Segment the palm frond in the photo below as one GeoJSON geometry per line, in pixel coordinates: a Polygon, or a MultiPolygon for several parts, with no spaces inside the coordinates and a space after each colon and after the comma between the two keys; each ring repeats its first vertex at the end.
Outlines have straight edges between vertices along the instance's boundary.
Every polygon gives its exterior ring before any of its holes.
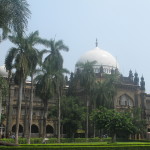
{"type": "Polygon", "coordinates": [[[0,0],[0,16],[1,20],[0,24],[3,24],[3,27],[6,27],[14,31],[20,33],[18,32],[22,32],[25,28],[26,29],[28,21],[28,19],[31,13],[29,9],[28,8],[29,5],[28,4],[26,1],[27,0],[14,0],[16,1],[10,0],[0,0]]]}
{"type": "Polygon", "coordinates": [[[17,49],[13,47],[13,48],[10,49],[5,59],[5,64],[6,70],[10,70],[14,67],[12,67],[13,65],[13,61],[15,58],[18,52],[18,49],[17,49]]]}
{"type": "Polygon", "coordinates": [[[69,48],[65,45],[64,44],[62,40],[60,40],[56,42],[55,45],[56,49],[58,50],[69,51],[69,48]]]}

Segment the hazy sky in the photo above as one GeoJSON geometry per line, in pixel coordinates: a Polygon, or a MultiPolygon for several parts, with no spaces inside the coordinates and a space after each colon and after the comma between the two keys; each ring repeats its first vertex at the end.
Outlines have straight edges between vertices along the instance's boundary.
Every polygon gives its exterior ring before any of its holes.
{"type": "MultiPolygon", "coordinates": [[[[70,70],[70,71],[74,71],[74,67],[76,62],[82,54],[83,54],[87,51],[95,48],[95,39],[98,38],[99,47],[107,51],[117,58],[120,68],[121,73],[125,76],[127,76],[130,69],[134,72],[137,71],[140,77],[143,75],[145,79],[147,92],[150,93],[150,0],[27,0],[30,6],[30,9],[32,13],[31,17],[29,21],[27,34],[34,31],[39,30],[40,36],[47,39],[54,38],[57,40],[62,39],[67,46],[69,47],[70,51],[62,53],[64,57],[64,67],[70,70]]],[[[0,45],[0,65],[3,65],[6,54],[8,50],[12,45],[7,41],[3,41],[0,45]]]]}

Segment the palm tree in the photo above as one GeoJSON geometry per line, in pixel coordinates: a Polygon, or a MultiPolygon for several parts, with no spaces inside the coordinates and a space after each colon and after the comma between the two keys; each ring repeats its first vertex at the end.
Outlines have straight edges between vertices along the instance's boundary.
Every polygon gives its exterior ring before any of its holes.
{"type": "Polygon", "coordinates": [[[27,0],[0,0],[0,27],[2,30],[2,35],[0,35],[0,37],[5,38],[8,32],[13,31],[19,33],[21,33],[27,26],[29,16],[30,18],[30,13],[31,13],[29,9],[28,8],[29,5],[28,4],[26,1],[27,0]]]}
{"type": "Polygon", "coordinates": [[[60,107],[61,101],[62,92],[64,85],[64,80],[65,82],[64,75],[62,74],[67,73],[68,73],[70,72],[66,69],[62,69],[60,70],[56,71],[58,72],[54,72],[53,77],[53,85],[55,92],[57,96],[58,102],[58,143],[60,143],[60,134],[61,120],[61,105],[60,107]]]}
{"type": "Polygon", "coordinates": [[[107,108],[113,108],[114,106],[114,97],[116,94],[116,88],[115,83],[117,82],[117,78],[116,75],[106,75],[105,78],[105,80],[100,82],[101,81],[96,82],[96,105],[97,107],[102,106],[103,106],[107,108]]]}
{"type": "Polygon", "coordinates": [[[43,140],[46,136],[46,126],[48,111],[48,102],[54,95],[55,92],[58,97],[58,132],[59,142],[60,140],[60,99],[61,97],[64,79],[63,73],[68,73],[68,71],[66,69],[58,70],[58,72],[52,72],[49,67],[49,64],[48,66],[44,64],[43,63],[41,73],[35,78],[36,84],[36,95],[40,97],[43,101],[44,105],[43,124],[43,140]]]}
{"type": "Polygon", "coordinates": [[[12,108],[11,93],[11,83],[12,73],[13,65],[11,61],[12,61],[12,57],[13,58],[15,53],[12,51],[10,51],[7,55],[5,61],[5,66],[7,63],[6,69],[7,67],[8,75],[8,85],[9,83],[8,92],[8,104],[7,113],[6,128],[6,137],[8,137],[9,139],[10,134],[8,133],[11,133],[12,116],[13,106],[12,108]]]}
{"type": "Polygon", "coordinates": [[[43,139],[45,138],[46,134],[46,125],[48,110],[48,101],[52,98],[54,91],[53,93],[52,82],[53,76],[50,71],[49,68],[50,67],[43,64],[42,67],[41,74],[40,74],[35,78],[36,84],[36,95],[40,97],[43,101],[44,105],[43,123],[43,139]]]}
{"type": "Polygon", "coordinates": [[[45,54],[45,50],[40,51],[34,47],[38,44],[41,44],[41,40],[42,40],[39,36],[39,32],[37,31],[34,32],[33,32],[27,37],[26,38],[28,46],[28,48],[30,52],[28,53],[30,68],[28,69],[30,69],[31,85],[30,103],[29,110],[29,129],[28,140],[28,144],[30,144],[31,130],[32,120],[33,98],[34,80],[34,78],[33,77],[36,71],[36,69],[37,65],[41,65],[42,61],[42,57],[44,52],[45,54]]]}
{"type": "Polygon", "coordinates": [[[62,40],[60,40],[56,41],[51,39],[52,40],[47,41],[49,40],[46,40],[42,43],[48,48],[49,48],[51,49],[46,51],[50,53],[46,58],[45,57],[44,63],[49,65],[51,71],[53,72],[57,72],[58,70],[63,68],[63,58],[60,52],[61,50],[65,51],[69,51],[69,48],[64,44],[62,40]]]}
{"type": "Polygon", "coordinates": [[[27,44],[25,39],[22,34],[18,34],[18,35],[9,37],[10,41],[16,45],[16,47],[12,47],[9,51],[7,56],[6,57],[5,62],[6,68],[7,70],[12,69],[12,67],[16,69],[15,78],[16,78],[19,85],[19,92],[17,108],[16,119],[16,126],[15,141],[17,145],[18,143],[18,139],[19,123],[21,111],[21,106],[23,94],[23,84],[26,78],[29,73],[29,62],[27,54],[29,53],[27,46],[27,44]]]}
{"type": "Polygon", "coordinates": [[[77,67],[79,68],[81,72],[80,73],[80,82],[81,88],[82,86],[84,91],[85,97],[87,110],[86,111],[86,137],[88,140],[89,127],[88,129],[89,125],[89,101],[91,94],[92,89],[95,83],[95,74],[93,69],[93,65],[97,62],[96,61],[88,62],[88,61],[85,63],[80,63],[76,64],[76,68],[77,67]]]}
{"type": "Polygon", "coordinates": [[[62,86],[61,87],[62,78],[63,62],[63,58],[60,52],[61,50],[66,51],[70,50],[69,49],[63,42],[62,40],[54,41],[56,40],[51,40],[47,41],[44,41],[43,44],[47,47],[51,49],[47,51],[50,53],[46,58],[45,57],[44,63],[47,67],[48,65],[51,73],[52,74],[53,74],[54,79],[53,79],[56,91],[56,93],[58,96],[58,109],[59,107],[58,112],[59,110],[58,115],[58,142],[60,142],[60,99],[61,93],[60,95],[61,90],[60,90],[62,86]]]}
{"type": "MultiPolygon", "coordinates": [[[[105,75],[105,80],[101,81],[102,80],[99,80],[96,82],[92,92],[92,98],[94,106],[93,108],[95,109],[100,107],[98,106],[102,106],[108,108],[113,108],[114,97],[116,93],[116,89],[115,85],[116,79],[115,75],[105,75]]],[[[95,127],[95,122],[93,122],[94,132],[94,136],[92,137],[95,137],[96,128],[95,127]]],[[[101,129],[101,135],[103,131],[101,129]]]]}

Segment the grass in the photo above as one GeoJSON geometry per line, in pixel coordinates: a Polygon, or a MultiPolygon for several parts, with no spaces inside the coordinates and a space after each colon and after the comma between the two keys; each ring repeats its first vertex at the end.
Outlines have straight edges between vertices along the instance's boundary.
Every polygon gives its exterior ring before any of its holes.
{"type": "Polygon", "coordinates": [[[21,149],[34,150],[38,149],[45,150],[57,149],[57,150],[61,149],[74,150],[78,149],[79,150],[83,150],[87,149],[92,150],[124,150],[149,150],[150,148],[150,142],[118,142],[114,143],[102,142],[86,142],[84,143],[60,143],[42,144],[20,144],[20,146],[0,146],[0,149],[8,149],[12,150],[16,149],[20,150],[21,149]]]}
{"type": "Polygon", "coordinates": [[[43,144],[19,144],[22,145],[141,145],[146,144],[150,145],[150,142],[118,142],[114,143],[102,142],[86,142],[82,143],[57,143],[43,144]]]}
{"type": "Polygon", "coordinates": [[[90,143],[59,143],[55,144],[57,143],[51,144],[31,144],[29,145],[25,144],[21,144],[21,146],[38,148],[42,147],[57,148],[76,148],[79,147],[77,148],[81,147],[79,148],[83,147],[81,148],[86,147],[102,147],[100,148],[105,147],[138,147],[149,146],[150,148],[150,143],[148,142],[119,142],[115,143],[99,142],[90,142],[92,143],[88,142],[90,143]]]}

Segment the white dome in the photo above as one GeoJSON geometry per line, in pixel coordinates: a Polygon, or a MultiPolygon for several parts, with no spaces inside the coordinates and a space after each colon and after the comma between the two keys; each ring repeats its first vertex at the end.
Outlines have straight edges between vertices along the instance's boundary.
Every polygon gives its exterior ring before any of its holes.
{"type": "Polygon", "coordinates": [[[96,65],[95,63],[94,68],[95,70],[98,74],[99,70],[96,71],[96,69],[99,69],[101,65],[102,67],[103,65],[104,71],[104,72],[109,74],[111,73],[111,69],[115,69],[119,67],[119,66],[116,59],[109,53],[108,52],[97,47],[96,48],[87,52],[83,55],[80,58],[77,63],[86,63],[87,61],[89,62],[96,61],[96,65]]]}
{"type": "Polygon", "coordinates": [[[0,76],[4,77],[8,77],[8,72],[6,70],[5,66],[0,66],[0,76]]]}

